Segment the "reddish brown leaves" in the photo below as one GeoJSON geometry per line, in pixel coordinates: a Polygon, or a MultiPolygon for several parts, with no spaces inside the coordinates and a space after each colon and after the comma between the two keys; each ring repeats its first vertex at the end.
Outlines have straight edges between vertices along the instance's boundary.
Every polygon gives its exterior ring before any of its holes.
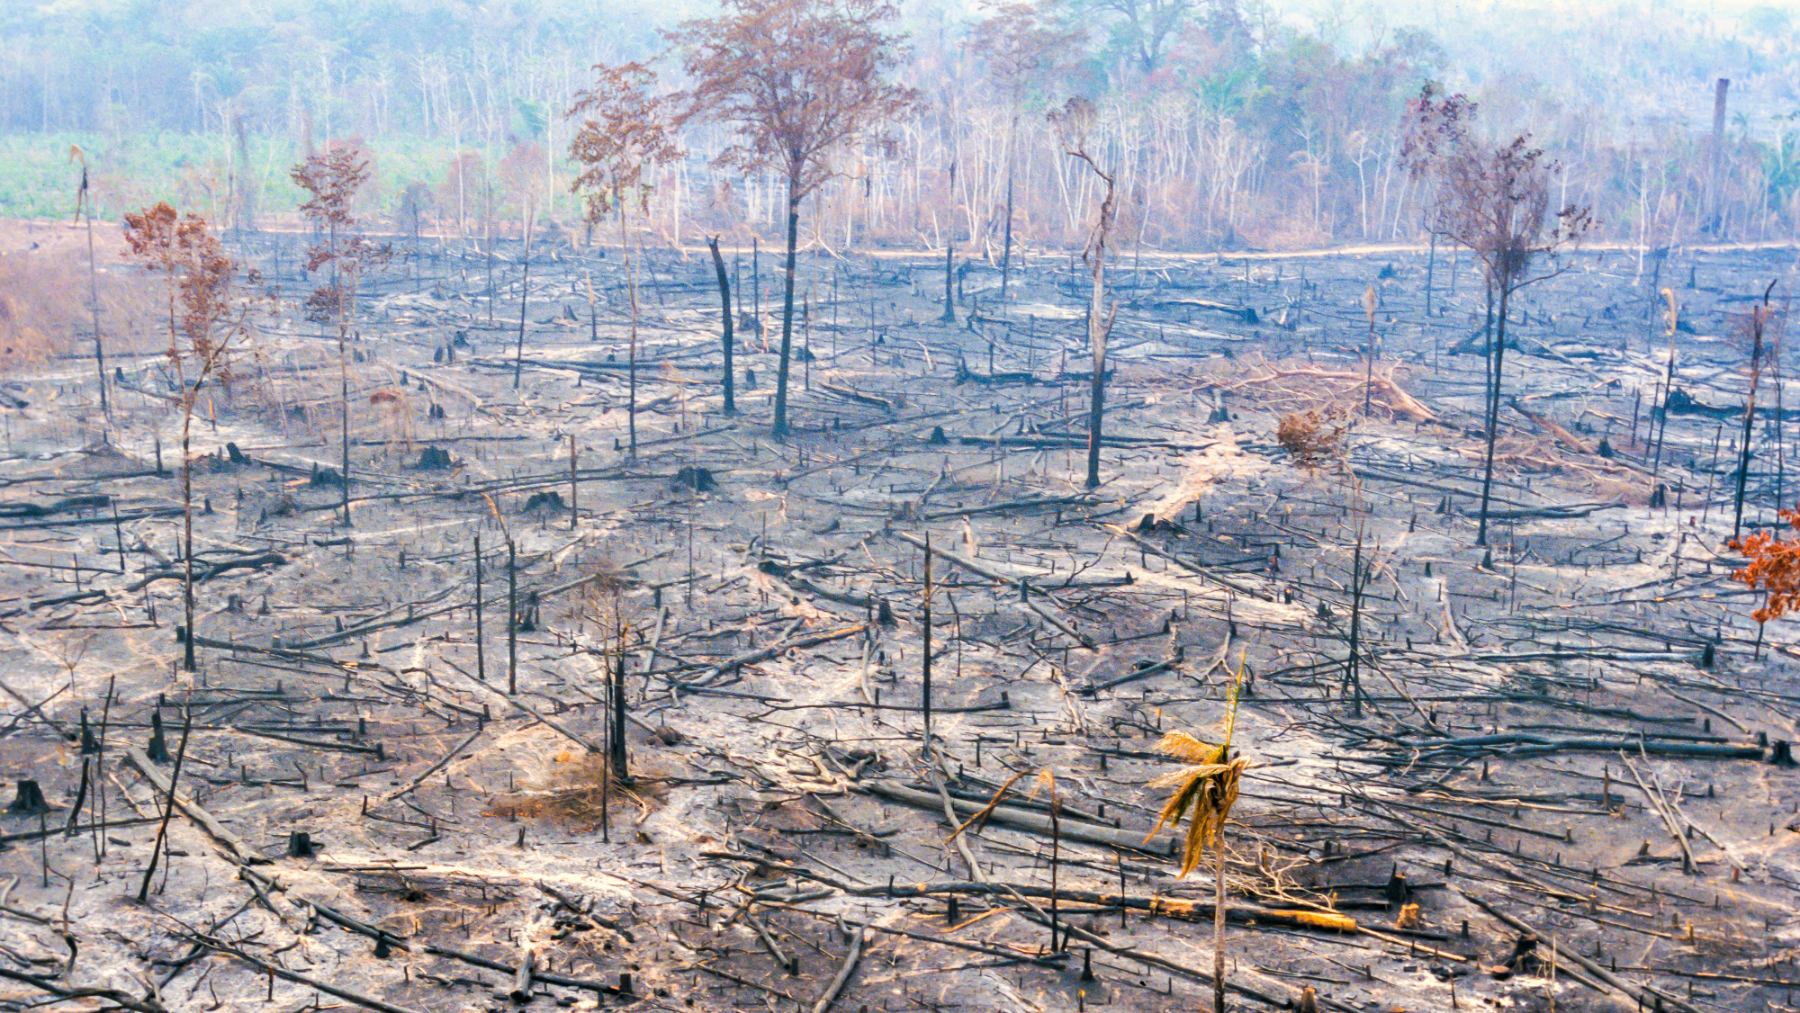
{"type": "Polygon", "coordinates": [[[668,37],[682,51],[685,70],[694,83],[683,118],[698,116],[738,128],[738,140],[715,159],[718,164],[751,172],[773,170],[785,174],[795,204],[833,175],[833,158],[845,146],[914,105],[916,92],[887,81],[900,63],[901,39],[886,29],[898,17],[898,9],[886,0],[724,0],[720,16],[686,22],[668,37]]]}
{"type": "Polygon", "coordinates": [[[208,375],[217,375],[224,383],[230,380],[223,356],[225,340],[219,333],[220,326],[237,309],[232,297],[233,262],[227,257],[205,218],[192,213],[182,215],[165,202],[125,216],[128,257],[142,262],[149,269],[163,272],[170,289],[170,343],[166,353],[185,387],[191,376],[195,391],[208,375]]]}
{"type": "MultiPolygon", "coordinates": [[[[1800,539],[1778,540],[1773,533],[1765,531],[1729,541],[1728,547],[1746,557],[1747,565],[1732,573],[1731,578],[1767,595],[1764,605],[1753,612],[1752,617],[1761,624],[1800,608],[1800,539]]],[[[1782,510],[1779,515],[1783,521],[1800,532],[1800,510],[1782,510]]]]}
{"type": "Polygon", "coordinates": [[[570,145],[570,156],[585,167],[570,189],[585,196],[589,221],[596,221],[634,199],[640,210],[646,210],[651,187],[645,177],[648,169],[675,161],[683,154],[674,137],[675,98],[654,93],[655,75],[648,67],[634,62],[615,66],[597,65],[595,86],[579,93],[568,115],[581,123],[570,145]]]}
{"type": "Polygon", "coordinates": [[[388,247],[375,245],[352,231],[357,224],[353,204],[358,192],[370,178],[369,161],[353,145],[334,143],[325,152],[312,154],[289,172],[292,180],[310,195],[298,208],[302,214],[324,237],[308,248],[306,268],[309,274],[330,267],[330,281],[316,288],[306,302],[309,318],[321,322],[335,320],[343,331],[359,275],[367,268],[387,261],[388,247]]]}
{"type": "Polygon", "coordinates": [[[984,62],[989,76],[1002,88],[1012,102],[1018,102],[1032,87],[1049,80],[1072,64],[1074,55],[1081,52],[1078,33],[1061,26],[1055,10],[1042,0],[999,0],[986,6],[989,14],[971,30],[971,46],[984,62]]]}
{"type": "Polygon", "coordinates": [[[1277,439],[1280,446],[1290,454],[1297,466],[1312,468],[1340,458],[1345,428],[1338,413],[1323,414],[1315,409],[1283,416],[1278,424],[1277,439]]]}

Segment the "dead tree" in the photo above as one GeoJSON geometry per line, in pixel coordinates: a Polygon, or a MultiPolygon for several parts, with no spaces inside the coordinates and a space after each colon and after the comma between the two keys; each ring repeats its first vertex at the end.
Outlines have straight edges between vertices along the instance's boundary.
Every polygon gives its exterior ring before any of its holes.
{"type": "Polygon", "coordinates": [[[93,334],[93,346],[100,405],[103,416],[110,419],[111,413],[105,364],[104,347],[100,323],[100,306],[97,288],[97,270],[93,237],[92,199],[89,183],[89,174],[85,156],[81,148],[71,145],[69,158],[80,161],[81,172],[77,198],[76,219],[85,218],[87,255],[89,268],[89,304],[93,334]]]}
{"type": "Polygon", "coordinates": [[[1105,292],[1105,273],[1110,237],[1116,214],[1116,172],[1105,171],[1087,150],[1087,135],[1094,118],[1094,108],[1085,99],[1075,98],[1050,113],[1049,118],[1066,153],[1080,162],[1102,182],[1103,188],[1096,221],[1082,255],[1090,270],[1091,288],[1087,320],[1093,367],[1088,430],[1086,488],[1100,486],[1099,467],[1103,424],[1107,341],[1117,308],[1107,304],[1105,292]]]}
{"type": "Polygon", "coordinates": [[[1760,303],[1752,308],[1751,316],[1744,323],[1750,342],[1749,384],[1746,396],[1735,487],[1733,540],[1740,538],[1753,431],[1756,398],[1765,352],[1765,340],[1768,335],[1771,318],[1770,298],[1777,281],[1770,281],[1760,303]]]}
{"type": "Polygon", "coordinates": [[[716,163],[748,172],[778,171],[787,183],[786,246],[783,313],[772,431],[777,440],[788,435],[787,392],[791,349],[799,218],[802,202],[835,174],[835,158],[854,141],[913,106],[915,92],[887,80],[901,62],[900,38],[888,30],[899,10],[886,0],[725,0],[721,15],[686,22],[668,36],[682,52],[685,69],[693,84],[682,119],[703,118],[736,127],[738,141],[719,154],[716,163]]]}
{"type": "Polygon", "coordinates": [[[637,450],[636,403],[639,308],[631,238],[627,228],[628,208],[635,206],[640,213],[646,212],[652,187],[645,179],[646,170],[674,161],[682,154],[674,139],[672,99],[652,93],[656,75],[642,64],[630,63],[617,66],[597,65],[595,86],[579,93],[568,115],[581,121],[570,147],[571,156],[585,168],[572,183],[572,190],[585,196],[588,223],[596,223],[610,213],[616,213],[625,268],[630,318],[628,352],[628,418],[629,452],[634,458],[637,450]]]}
{"type": "Polygon", "coordinates": [[[1596,224],[1588,207],[1571,205],[1550,213],[1550,184],[1561,168],[1523,134],[1497,147],[1483,143],[1470,132],[1477,105],[1461,94],[1442,96],[1429,84],[1411,104],[1402,154],[1413,173],[1436,181],[1435,198],[1429,210],[1428,227],[1435,234],[1469,249],[1482,266],[1486,292],[1489,367],[1485,423],[1486,449],[1476,544],[1485,547],[1508,322],[1514,296],[1520,289],[1562,272],[1554,260],[1563,249],[1579,242],[1596,224]],[[1549,269],[1533,274],[1534,261],[1551,260],[1549,269]]]}
{"type": "Polygon", "coordinates": [[[707,242],[714,264],[721,301],[722,346],[723,354],[722,378],[723,382],[723,413],[729,416],[735,414],[733,366],[734,342],[730,283],[719,248],[717,236],[707,238],[707,242]]]}

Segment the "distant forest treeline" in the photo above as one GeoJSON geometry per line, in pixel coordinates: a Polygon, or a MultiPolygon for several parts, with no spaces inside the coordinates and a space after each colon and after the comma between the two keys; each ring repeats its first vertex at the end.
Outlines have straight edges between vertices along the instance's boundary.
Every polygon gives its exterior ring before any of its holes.
{"type": "MultiPolygon", "coordinates": [[[[1410,240],[1420,235],[1418,192],[1400,164],[1400,122],[1407,102],[1427,80],[1468,92],[1482,103],[1481,125],[1495,134],[1528,131],[1562,163],[1561,198],[1594,206],[1607,237],[1656,245],[1695,238],[1709,215],[1713,78],[1734,79],[1718,188],[1719,234],[1743,240],[1800,237],[1800,25],[1773,6],[1723,23],[1655,1],[1550,15],[1456,4],[1434,28],[1388,27],[1384,4],[1301,20],[1255,0],[1042,0],[983,4],[916,0],[903,5],[911,83],[924,98],[916,115],[839,161],[844,175],[814,198],[807,238],[835,248],[869,242],[996,249],[1011,179],[1015,237],[1041,246],[1080,243],[1092,181],[1062,157],[1042,112],[1071,93],[1092,97],[1102,116],[1097,136],[1120,171],[1120,227],[1130,243],[1192,249],[1410,240]]],[[[402,231],[467,234],[516,231],[528,200],[565,230],[578,227],[564,112],[596,61],[654,60],[664,47],[660,32],[711,4],[627,0],[32,0],[0,6],[0,216],[68,216],[77,178],[68,148],[84,149],[101,209],[110,214],[162,197],[232,227],[290,215],[297,199],[286,169],[326,139],[353,139],[367,150],[377,172],[364,209],[402,231]]],[[[694,243],[702,231],[773,231],[782,212],[779,181],[718,171],[707,161],[723,139],[710,129],[686,136],[690,155],[657,178],[650,226],[668,238],[694,243]]],[[[681,87],[674,60],[656,63],[670,87],[681,87]]]]}

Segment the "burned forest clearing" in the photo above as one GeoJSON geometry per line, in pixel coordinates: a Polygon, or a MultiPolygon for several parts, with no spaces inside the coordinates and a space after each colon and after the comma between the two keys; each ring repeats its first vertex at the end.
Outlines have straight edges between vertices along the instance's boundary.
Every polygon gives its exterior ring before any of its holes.
{"type": "MultiPolygon", "coordinates": [[[[785,440],[770,438],[781,308],[778,257],[737,249],[637,250],[637,314],[618,247],[394,240],[394,259],[358,282],[342,372],[333,327],[305,316],[304,234],[225,233],[235,261],[254,266],[258,338],[198,400],[192,427],[192,551],[183,559],[179,387],[159,349],[161,282],[144,272],[137,313],[113,309],[109,420],[83,343],[56,348],[36,374],[0,386],[5,418],[0,767],[15,793],[0,830],[6,990],[100,1008],[649,1009],[1204,1009],[1211,1000],[1213,868],[1181,878],[1180,833],[1155,833],[1170,730],[1214,738],[1229,712],[1242,769],[1223,842],[1227,987],[1235,1008],[1785,1010],[1800,979],[1800,792],[1791,757],[1800,693],[1792,629],[1756,621],[1730,552],[1747,377],[1739,324],[1773,278],[1792,279],[1791,248],[1589,249],[1513,303],[1485,545],[1477,544],[1486,402],[1482,288],[1466,254],[1398,248],[1306,255],[1117,257],[1099,486],[1085,483],[1091,368],[1086,267],[1077,252],[1033,251],[1000,270],[930,254],[801,252],[785,440]],[[731,279],[736,413],[721,402],[720,280],[731,279]],[[182,565],[192,562],[195,631],[184,630],[182,565]],[[349,404],[346,485],[339,402],[349,404]]],[[[1754,404],[1742,526],[1768,525],[1796,487],[1778,370],[1754,404]]],[[[79,230],[38,225],[26,239],[63,242],[79,230]]]]}

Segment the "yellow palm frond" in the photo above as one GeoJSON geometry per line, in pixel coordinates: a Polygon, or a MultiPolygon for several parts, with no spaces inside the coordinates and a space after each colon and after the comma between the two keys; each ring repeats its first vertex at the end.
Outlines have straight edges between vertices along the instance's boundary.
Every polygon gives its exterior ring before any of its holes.
{"type": "Polygon", "coordinates": [[[1240,689],[1247,664],[1241,657],[1234,683],[1228,691],[1223,740],[1215,746],[1180,730],[1166,733],[1156,747],[1158,752],[1186,762],[1184,766],[1152,778],[1147,787],[1172,789],[1146,842],[1166,827],[1178,827],[1184,818],[1189,821],[1182,843],[1179,876],[1184,877],[1199,865],[1206,847],[1221,848],[1221,834],[1239,794],[1242,775],[1248,764],[1243,758],[1230,758],[1230,743],[1234,730],[1240,689]]]}
{"type": "Polygon", "coordinates": [[[1202,741],[1183,731],[1171,731],[1166,733],[1153,749],[1158,752],[1189,764],[1210,764],[1220,762],[1221,747],[1202,741]]]}

